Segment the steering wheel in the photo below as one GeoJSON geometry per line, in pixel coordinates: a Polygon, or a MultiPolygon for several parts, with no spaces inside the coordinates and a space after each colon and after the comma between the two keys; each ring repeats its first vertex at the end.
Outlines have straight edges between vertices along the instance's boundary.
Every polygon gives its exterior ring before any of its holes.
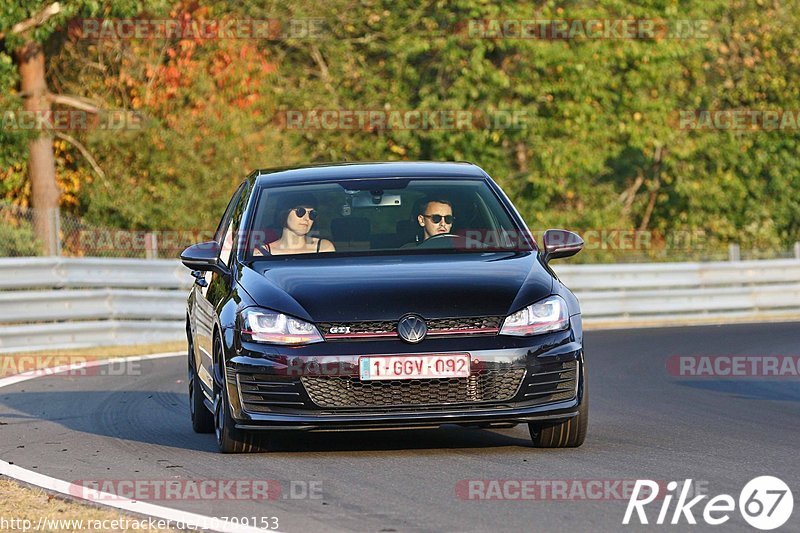
{"type": "Polygon", "coordinates": [[[446,233],[444,234],[440,234],[434,235],[423,241],[418,244],[418,248],[428,247],[429,248],[455,248],[457,245],[458,239],[464,239],[459,235],[446,233]]]}

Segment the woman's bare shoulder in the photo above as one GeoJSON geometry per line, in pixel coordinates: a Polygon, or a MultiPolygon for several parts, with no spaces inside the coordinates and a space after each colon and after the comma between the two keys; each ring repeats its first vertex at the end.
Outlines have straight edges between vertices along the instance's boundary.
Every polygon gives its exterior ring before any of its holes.
{"type": "Polygon", "coordinates": [[[326,239],[315,238],[315,245],[318,245],[319,252],[326,252],[335,251],[335,247],[331,241],[326,239]]]}

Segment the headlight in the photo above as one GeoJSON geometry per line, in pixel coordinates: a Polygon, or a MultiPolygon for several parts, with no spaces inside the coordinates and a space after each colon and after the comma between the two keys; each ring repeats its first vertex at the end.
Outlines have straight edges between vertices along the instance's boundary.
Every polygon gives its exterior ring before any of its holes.
{"type": "Polygon", "coordinates": [[[519,336],[527,336],[566,329],[569,325],[569,316],[566,303],[560,296],[550,296],[507,317],[504,322],[499,334],[519,336]]]}
{"type": "Polygon", "coordinates": [[[314,325],[305,321],[273,311],[262,309],[254,309],[248,308],[241,312],[242,334],[245,340],[267,343],[285,345],[308,344],[320,342],[324,340],[314,325]]]}

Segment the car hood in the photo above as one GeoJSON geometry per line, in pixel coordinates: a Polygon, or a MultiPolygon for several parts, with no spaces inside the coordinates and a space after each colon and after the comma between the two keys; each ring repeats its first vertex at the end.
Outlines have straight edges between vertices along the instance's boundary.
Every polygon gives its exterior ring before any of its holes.
{"type": "Polygon", "coordinates": [[[540,264],[535,253],[497,252],[478,254],[435,254],[425,255],[313,258],[261,261],[242,267],[238,282],[258,305],[315,322],[395,320],[407,313],[416,313],[427,319],[474,316],[504,316],[551,294],[553,278],[540,264]]]}

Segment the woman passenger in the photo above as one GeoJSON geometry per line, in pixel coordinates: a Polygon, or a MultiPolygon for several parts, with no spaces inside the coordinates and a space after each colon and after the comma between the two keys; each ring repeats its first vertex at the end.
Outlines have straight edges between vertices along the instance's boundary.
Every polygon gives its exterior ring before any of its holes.
{"type": "Polygon", "coordinates": [[[327,252],[335,251],[334,245],[328,240],[317,237],[309,236],[312,228],[318,216],[315,199],[310,195],[294,196],[286,200],[285,207],[278,215],[278,220],[283,226],[281,238],[264,245],[258,245],[254,251],[254,255],[280,255],[327,252]]]}

